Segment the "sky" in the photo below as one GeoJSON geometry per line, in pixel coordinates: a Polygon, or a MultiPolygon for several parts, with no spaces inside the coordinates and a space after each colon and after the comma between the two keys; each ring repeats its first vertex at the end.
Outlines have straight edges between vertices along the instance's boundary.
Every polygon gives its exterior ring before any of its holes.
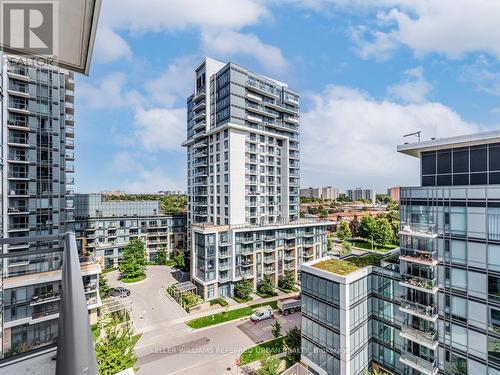
{"type": "Polygon", "coordinates": [[[104,190],[121,190],[129,192],[152,192],[186,188],[186,150],[180,145],[186,136],[186,99],[193,91],[193,68],[206,56],[243,65],[253,71],[286,82],[301,94],[301,186],[336,186],[342,190],[356,187],[373,188],[381,192],[394,185],[418,185],[418,160],[396,152],[396,145],[418,139],[402,135],[421,130],[422,140],[500,128],[500,29],[498,25],[500,2],[492,0],[122,0],[105,0],[102,7],[90,75],[77,77],[75,94],[76,106],[76,187],[78,192],[96,192],[104,190]]]}

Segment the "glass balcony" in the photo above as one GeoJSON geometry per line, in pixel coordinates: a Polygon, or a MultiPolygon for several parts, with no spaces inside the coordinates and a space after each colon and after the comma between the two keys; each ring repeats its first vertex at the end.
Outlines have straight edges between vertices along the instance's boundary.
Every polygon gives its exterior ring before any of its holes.
{"type": "Polygon", "coordinates": [[[435,224],[415,223],[405,223],[407,224],[402,224],[400,232],[401,235],[405,235],[423,238],[437,238],[436,228],[435,224]]]}
{"type": "Polygon", "coordinates": [[[399,259],[404,261],[416,263],[424,265],[432,266],[436,266],[438,263],[437,252],[424,251],[401,248],[401,254],[399,259]]]}
{"type": "Polygon", "coordinates": [[[409,300],[407,296],[401,296],[401,300],[400,311],[413,315],[420,317],[422,319],[429,321],[436,322],[438,318],[437,304],[427,305],[423,304],[409,300]]]}
{"type": "Polygon", "coordinates": [[[420,329],[414,328],[410,326],[405,326],[403,325],[400,332],[401,337],[419,344],[429,349],[434,350],[438,347],[438,335],[437,331],[429,329],[420,329]]]}
{"type": "Polygon", "coordinates": [[[400,285],[429,293],[435,294],[438,290],[437,283],[437,279],[435,278],[430,279],[428,278],[420,277],[406,274],[402,274],[402,278],[400,282],[400,285]]]}
{"type": "Polygon", "coordinates": [[[407,351],[402,351],[400,358],[400,362],[426,375],[437,375],[439,370],[437,366],[437,361],[435,360],[431,362],[417,356],[407,351]]]}

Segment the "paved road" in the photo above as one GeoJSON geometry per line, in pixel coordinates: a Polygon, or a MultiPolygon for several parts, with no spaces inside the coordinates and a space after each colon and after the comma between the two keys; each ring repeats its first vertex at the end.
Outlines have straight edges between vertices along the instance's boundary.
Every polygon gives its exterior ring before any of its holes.
{"type": "Polygon", "coordinates": [[[147,278],[141,282],[129,284],[118,281],[119,271],[114,271],[107,274],[108,281],[110,286],[123,286],[127,288],[131,291],[131,313],[137,332],[143,332],[153,329],[160,324],[170,321],[177,318],[184,317],[188,315],[175,301],[172,301],[166,296],[164,287],[176,282],[176,277],[180,276],[178,271],[172,268],[164,266],[147,266],[147,278]]]}
{"type": "MultiPolygon", "coordinates": [[[[235,361],[243,351],[259,342],[268,340],[272,338],[272,326],[276,320],[271,319],[254,324],[246,318],[213,327],[199,330],[192,330],[184,324],[177,324],[167,328],[160,329],[153,335],[143,336],[136,347],[136,352],[139,358],[139,368],[138,375],[161,375],[174,374],[178,375],[235,374],[241,374],[241,370],[236,368],[235,361]]],[[[281,324],[283,333],[294,326],[300,326],[301,313],[297,313],[286,316],[277,313],[276,318],[281,324]]]]}
{"type": "MultiPolygon", "coordinates": [[[[118,279],[118,272],[112,272],[107,275],[110,286],[124,286],[131,290],[132,315],[137,331],[143,334],[136,346],[136,350],[139,360],[138,365],[139,369],[138,375],[171,375],[241,374],[242,370],[234,365],[241,352],[258,343],[272,338],[272,326],[275,321],[271,319],[254,324],[247,318],[203,329],[193,330],[184,323],[179,321],[188,315],[176,302],[169,299],[165,296],[163,287],[175,282],[175,270],[164,266],[147,266],[148,277],[143,281],[133,284],[121,283],[118,279]]],[[[276,317],[280,322],[283,333],[293,326],[300,326],[300,312],[285,317],[277,312],[276,317]]]]}

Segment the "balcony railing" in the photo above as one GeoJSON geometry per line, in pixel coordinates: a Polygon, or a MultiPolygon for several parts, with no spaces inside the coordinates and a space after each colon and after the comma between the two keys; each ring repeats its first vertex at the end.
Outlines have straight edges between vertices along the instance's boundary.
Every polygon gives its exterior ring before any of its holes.
{"type": "Polygon", "coordinates": [[[415,250],[402,248],[401,251],[400,259],[408,262],[412,262],[424,265],[435,266],[438,262],[437,256],[437,252],[415,250]]]}
{"type": "Polygon", "coordinates": [[[400,309],[408,313],[416,315],[426,320],[435,321],[438,316],[437,305],[435,304],[427,305],[416,302],[409,300],[407,296],[401,296],[401,302],[400,309]]]}
{"type": "Polygon", "coordinates": [[[415,288],[419,290],[426,291],[433,293],[437,292],[437,278],[427,278],[406,274],[402,274],[402,278],[400,284],[406,287],[415,288]]]}
{"type": "Polygon", "coordinates": [[[438,373],[437,360],[431,361],[426,360],[415,355],[407,351],[402,351],[400,358],[400,361],[405,364],[427,375],[435,375],[438,373]]]}
{"type": "Polygon", "coordinates": [[[405,326],[403,325],[400,332],[400,336],[406,339],[414,342],[424,346],[432,350],[436,349],[438,345],[438,332],[434,330],[427,330],[414,328],[410,326],[405,326]]]}

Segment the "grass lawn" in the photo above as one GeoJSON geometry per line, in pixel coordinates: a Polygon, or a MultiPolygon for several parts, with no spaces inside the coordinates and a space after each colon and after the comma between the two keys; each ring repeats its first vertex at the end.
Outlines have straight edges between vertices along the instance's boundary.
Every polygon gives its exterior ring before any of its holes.
{"type": "Polygon", "coordinates": [[[271,340],[249,348],[241,354],[240,361],[240,365],[244,365],[261,359],[267,354],[272,355],[276,355],[282,353],[284,350],[284,337],[279,337],[281,338],[271,340]]]}
{"type": "Polygon", "coordinates": [[[225,322],[234,320],[250,316],[257,308],[264,306],[270,306],[274,309],[278,308],[277,307],[277,301],[274,301],[266,303],[262,303],[233,310],[230,310],[199,318],[191,320],[185,323],[190,327],[196,329],[203,328],[211,326],[225,322]]]}
{"type": "MultiPolygon", "coordinates": [[[[354,247],[363,249],[370,250],[372,249],[372,245],[370,241],[364,240],[349,240],[349,241],[354,247]]],[[[380,245],[375,243],[373,246],[373,250],[375,251],[384,252],[384,253],[394,249],[398,247],[398,246],[393,244],[391,245],[380,245]]]]}
{"type": "Polygon", "coordinates": [[[119,280],[125,283],[132,283],[140,281],[145,279],[146,277],[146,275],[141,275],[141,276],[133,278],[122,278],[119,280]]]}

